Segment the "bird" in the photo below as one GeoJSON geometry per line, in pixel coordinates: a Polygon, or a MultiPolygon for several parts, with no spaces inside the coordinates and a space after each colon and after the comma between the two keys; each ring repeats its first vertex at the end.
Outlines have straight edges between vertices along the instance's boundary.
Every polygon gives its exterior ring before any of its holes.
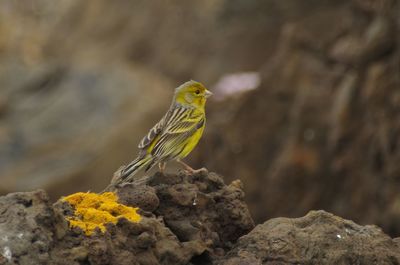
{"type": "Polygon", "coordinates": [[[201,138],[206,124],[205,107],[207,99],[214,94],[198,81],[189,80],[175,89],[171,105],[166,113],[159,122],[154,125],[147,134],[140,142],[138,146],[139,152],[138,157],[121,169],[117,178],[119,183],[127,182],[131,181],[137,172],[144,168],[146,172],[158,164],[160,172],[164,173],[167,162],[174,160],[181,164],[187,172],[192,173],[199,171],[194,169],[182,161],[196,146],[201,138]]]}

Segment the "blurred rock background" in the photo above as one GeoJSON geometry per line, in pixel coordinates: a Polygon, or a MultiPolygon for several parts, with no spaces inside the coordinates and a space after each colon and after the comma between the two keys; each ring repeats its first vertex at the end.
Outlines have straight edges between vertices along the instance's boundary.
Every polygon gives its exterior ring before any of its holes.
{"type": "Polygon", "coordinates": [[[2,0],[0,7],[0,193],[41,188],[48,190],[53,199],[75,191],[100,190],[107,185],[114,171],[136,155],[136,145],[147,131],[161,116],[169,105],[173,88],[188,79],[201,81],[217,94],[208,104],[208,124],[204,138],[189,158],[196,167],[204,166],[226,176],[228,181],[239,178],[243,181],[249,206],[257,223],[278,216],[298,217],[313,209],[323,209],[362,224],[378,224],[392,236],[400,236],[400,0],[264,0],[205,0],[201,1],[165,0],[146,1],[142,0],[90,1],[66,0],[2,0]]]}

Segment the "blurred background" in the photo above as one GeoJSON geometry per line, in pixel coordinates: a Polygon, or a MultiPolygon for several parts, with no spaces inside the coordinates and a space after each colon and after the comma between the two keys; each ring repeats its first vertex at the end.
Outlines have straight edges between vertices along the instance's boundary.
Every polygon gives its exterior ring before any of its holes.
{"type": "Polygon", "coordinates": [[[224,175],[226,183],[238,178],[243,182],[247,201],[256,222],[279,216],[298,217],[313,209],[323,209],[363,224],[377,224],[392,236],[400,236],[400,5],[398,0],[214,0],[189,1],[181,0],[102,0],[90,1],[68,0],[1,0],[0,8],[0,194],[44,188],[50,193],[52,200],[75,191],[100,191],[109,183],[113,172],[136,156],[138,142],[168,108],[175,87],[190,79],[200,81],[216,94],[207,105],[208,124],[203,139],[187,161],[194,167],[204,167],[224,175]]]}

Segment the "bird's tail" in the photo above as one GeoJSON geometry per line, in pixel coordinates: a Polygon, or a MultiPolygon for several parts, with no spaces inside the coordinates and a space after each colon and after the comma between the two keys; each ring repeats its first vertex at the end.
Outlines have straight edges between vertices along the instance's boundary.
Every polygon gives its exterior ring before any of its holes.
{"type": "Polygon", "coordinates": [[[126,166],[121,170],[117,180],[120,183],[127,181],[128,179],[133,177],[139,170],[152,163],[152,157],[150,156],[140,157],[140,156],[134,160],[126,166]]]}

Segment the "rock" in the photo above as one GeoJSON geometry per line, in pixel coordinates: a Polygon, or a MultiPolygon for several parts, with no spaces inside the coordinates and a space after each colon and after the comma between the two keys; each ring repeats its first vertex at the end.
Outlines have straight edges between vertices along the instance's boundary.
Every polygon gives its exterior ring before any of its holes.
{"type": "Polygon", "coordinates": [[[192,176],[190,175],[181,174],[176,178],[174,182],[170,181],[170,176],[166,178],[158,173],[154,178],[149,180],[149,184],[155,188],[160,199],[160,205],[155,212],[158,215],[164,216],[164,220],[170,228],[180,239],[186,241],[195,240],[200,240],[205,243],[208,247],[214,248],[219,247],[224,248],[228,247],[242,235],[247,233],[253,228],[254,224],[246,205],[244,202],[244,194],[242,190],[232,185],[224,185],[222,179],[214,173],[207,174],[203,172],[192,176]]]}
{"type": "Polygon", "coordinates": [[[100,234],[96,236],[86,239],[80,244],[88,245],[88,254],[87,258],[90,264],[131,264],[135,262],[138,264],[185,264],[195,255],[201,254],[204,250],[203,248],[196,248],[192,246],[186,245],[178,241],[172,232],[161,222],[153,218],[145,218],[138,224],[134,224],[122,219],[118,222],[116,226],[109,226],[106,237],[100,234]]]}
{"type": "Polygon", "coordinates": [[[276,265],[293,264],[335,264],[339,265],[358,264],[399,264],[400,260],[400,249],[396,242],[386,235],[377,226],[360,226],[351,221],[343,219],[323,211],[312,211],[305,216],[297,219],[279,218],[272,219],[258,226],[248,234],[240,238],[233,248],[218,264],[225,265],[241,265],[272,264],[276,265]]]}
{"type": "MultiPolygon", "coordinates": [[[[106,224],[107,229],[104,234],[99,230],[90,236],[86,236],[81,229],[68,227],[66,217],[72,214],[73,210],[67,202],[61,200],[51,206],[47,194],[43,191],[13,193],[0,198],[0,265],[14,265],[59,264],[57,265],[103,264],[126,265],[130,264],[147,265],[197,265],[212,264],[229,265],[322,264],[373,264],[377,261],[381,264],[398,264],[400,260],[400,248],[399,239],[392,239],[375,226],[361,226],[353,222],[323,211],[313,211],[301,218],[275,218],[253,228],[253,223],[246,206],[243,202],[243,193],[238,186],[238,182],[226,186],[217,174],[204,172],[196,175],[165,175],[157,174],[148,178],[148,182],[137,186],[133,183],[123,188],[125,196],[135,188],[153,187],[160,199],[159,207],[136,223],[131,222],[124,218],[119,219],[116,224],[106,224]],[[193,194],[194,189],[197,193],[198,205],[187,205],[188,198],[181,193],[193,194]],[[203,199],[208,203],[200,203],[203,199]]],[[[110,185],[109,189],[117,191],[120,187],[110,185]]],[[[147,188],[146,192],[152,193],[151,189],[147,188]]]]}
{"type": "Polygon", "coordinates": [[[134,207],[138,207],[142,210],[152,212],[158,208],[160,202],[158,196],[157,198],[156,190],[152,187],[145,185],[136,186],[134,187],[130,185],[125,185],[117,190],[118,197],[120,202],[126,205],[134,207]]]}
{"type": "Polygon", "coordinates": [[[13,193],[0,198],[0,264],[34,265],[39,264],[65,264],[78,265],[83,263],[100,265],[107,264],[123,265],[127,264],[154,265],[162,264],[171,265],[201,264],[200,261],[207,260],[211,261],[215,255],[221,255],[221,247],[228,249],[238,238],[251,230],[254,225],[247,207],[243,201],[243,191],[236,185],[225,185],[218,174],[203,171],[200,175],[172,174],[165,176],[158,174],[148,178],[146,182],[139,185],[129,184],[122,187],[112,186],[108,189],[116,191],[120,196],[120,200],[131,204],[137,202],[148,208],[141,210],[145,213],[137,224],[120,217],[116,224],[108,223],[104,234],[98,230],[88,237],[80,228],[68,228],[66,218],[72,215],[74,210],[66,201],[60,200],[52,206],[49,202],[47,194],[43,191],[13,193]],[[144,203],[148,198],[149,204],[144,203]]]}
{"type": "Polygon", "coordinates": [[[237,180],[230,185],[225,185],[221,177],[214,173],[210,173],[203,171],[193,175],[181,173],[177,175],[156,173],[155,175],[138,180],[130,184],[125,184],[121,187],[115,186],[110,186],[107,190],[116,190],[120,197],[119,202],[126,202],[130,205],[135,205],[135,200],[146,207],[147,211],[151,211],[157,216],[163,218],[167,227],[178,237],[181,242],[188,242],[192,244],[200,245],[211,250],[217,248],[228,248],[242,235],[246,234],[254,227],[254,223],[244,201],[244,194],[237,180]],[[152,202],[149,204],[141,203],[147,201],[152,202]]]}
{"type": "Polygon", "coordinates": [[[62,225],[62,220],[57,220],[47,195],[44,191],[39,190],[34,192],[25,192],[13,193],[6,196],[0,197],[0,264],[48,264],[50,257],[51,246],[56,235],[56,227],[62,225]]]}

